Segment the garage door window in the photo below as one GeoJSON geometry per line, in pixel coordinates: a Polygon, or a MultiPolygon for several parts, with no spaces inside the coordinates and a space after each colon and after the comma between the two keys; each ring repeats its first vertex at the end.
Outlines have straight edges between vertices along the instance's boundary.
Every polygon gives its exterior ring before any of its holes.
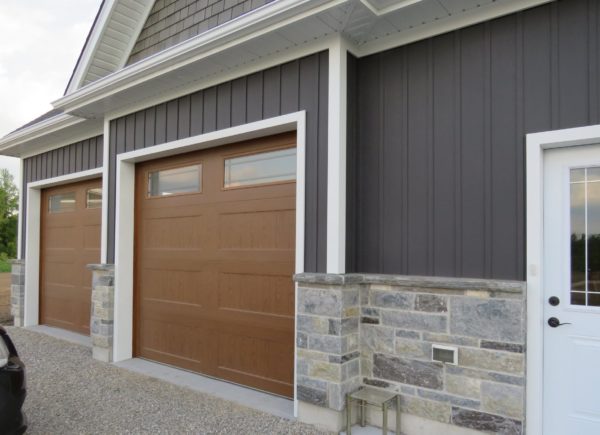
{"type": "Polygon", "coordinates": [[[235,157],[225,159],[225,174],[224,187],[228,188],[251,185],[264,184],[277,182],[292,181],[296,179],[296,148],[288,148],[279,150],[235,157]]]}
{"type": "Polygon", "coordinates": [[[89,209],[101,208],[102,204],[102,188],[94,188],[92,189],[88,189],[86,193],[86,207],[89,209]]]}
{"type": "Polygon", "coordinates": [[[49,212],[54,213],[71,212],[76,209],[76,205],[75,192],[70,192],[66,193],[53,195],[49,197],[49,212]]]}
{"type": "Polygon", "coordinates": [[[182,194],[191,193],[199,193],[202,189],[202,164],[190,166],[154,171],[149,173],[148,178],[148,197],[158,197],[182,194]]]}

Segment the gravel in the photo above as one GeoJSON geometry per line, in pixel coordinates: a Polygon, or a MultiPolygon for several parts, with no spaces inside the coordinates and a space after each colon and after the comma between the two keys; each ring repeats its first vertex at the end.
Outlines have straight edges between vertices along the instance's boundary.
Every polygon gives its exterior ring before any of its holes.
{"type": "Polygon", "coordinates": [[[217,398],[93,360],[91,356],[91,349],[42,334],[18,328],[7,328],[27,368],[28,395],[24,406],[29,422],[28,434],[161,434],[165,433],[224,434],[323,434],[312,426],[288,420],[254,410],[217,398]]]}

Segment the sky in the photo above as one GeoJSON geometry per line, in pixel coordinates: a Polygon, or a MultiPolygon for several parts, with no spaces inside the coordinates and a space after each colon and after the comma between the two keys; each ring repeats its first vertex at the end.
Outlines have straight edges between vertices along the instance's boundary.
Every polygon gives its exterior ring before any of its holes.
{"type": "MultiPolygon", "coordinates": [[[[0,138],[8,133],[51,109],[51,102],[62,96],[102,0],[0,0],[0,71],[0,138]]],[[[18,159],[0,156],[0,168],[8,168],[18,181],[20,176],[18,159]]]]}

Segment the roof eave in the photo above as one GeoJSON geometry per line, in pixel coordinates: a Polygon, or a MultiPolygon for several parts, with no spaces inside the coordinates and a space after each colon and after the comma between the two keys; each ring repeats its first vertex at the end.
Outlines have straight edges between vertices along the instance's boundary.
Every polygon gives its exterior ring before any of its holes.
{"type": "Polygon", "coordinates": [[[349,0],[281,0],[269,4],[224,24],[206,33],[197,36],[109,75],[60,98],[52,103],[53,107],[77,115],[77,108],[110,95],[115,91],[149,79],[165,71],[193,62],[195,57],[205,55],[209,52],[226,49],[231,41],[240,41],[246,36],[258,33],[262,30],[287,22],[300,20],[304,17],[347,2],[349,0]]]}

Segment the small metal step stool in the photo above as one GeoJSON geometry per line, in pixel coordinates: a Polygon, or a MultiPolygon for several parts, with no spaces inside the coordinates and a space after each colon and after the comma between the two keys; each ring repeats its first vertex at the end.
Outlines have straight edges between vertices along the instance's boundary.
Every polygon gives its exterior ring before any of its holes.
{"type": "Polygon", "coordinates": [[[400,395],[393,392],[384,391],[367,387],[363,387],[352,393],[348,393],[346,397],[346,434],[351,435],[352,418],[351,411],[353,402],[357,402],[359,414],[359,422],[362,427],[366,427],[366,417],[367,405],[381,409],[383,418],[382,431],[382,435],[388,435],[387,425],[388,421],[388,409],[392,406],[396,405],[396,434],[400,435],[400,395]]]}

